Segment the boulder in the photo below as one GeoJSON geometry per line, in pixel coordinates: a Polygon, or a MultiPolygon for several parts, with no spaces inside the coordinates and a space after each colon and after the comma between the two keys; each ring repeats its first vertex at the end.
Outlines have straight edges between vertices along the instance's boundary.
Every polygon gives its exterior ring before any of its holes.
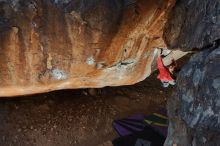
{"type": "Polygon", "coordinates": [[[161,47],[167,47],[162,36],[168,14],[176,0],[90,0],[0,0],[0,7],[0,97],[5,96],[11,96],[31,94],[63,89],[90,88],[99,88],[107,86],[111,86],[130,85],[141,81],[151,74],[151,65],[155,55],[154,48],[161,47]]]}
{"type": "Polygon", "coordinates": [[[169,133],[165,146],[172,146],[173,144],[177,144],[177,146],[215,146],[219,145],[220,141],[220,70],[219,72],[220,64],[220,47],[214,49],[208,49],[199,53],[195,54],[190,60],[182,69],[177,79],[177,87],[176,91],[173,96],[169,99],[168,104],[168,112],[170,120],[169,133]]]}
{"type": "Polygon", "coordinates": [[[215,41],[219,40],[220,36],[220,1],[218,0],[178,0],[175,6],[171,12],[168,19],[169,19],[167,24],[166,25],[164,34],[164,38],[169,48],[178,48],[184,51],[199,50],[203,50],[201,49],[206,48],[210,45],[215,41]]]}
{"type": "Polygon", "coordinates": [[[220,81],[220,49],[219,45],[220,33],[220,0],[178,0],[170,14],[164,31],[164,39],[169,48],[178,48],[183,51],[194,51],[195,55],[191,57],[190,61],[183,67],[177,78],[177,87],[173,95],[168,102],[168,113],[170,121],[168,136],[166,140],[165,146],[216,146],[220,144],[219,138],[220,132],[220,81]]]}

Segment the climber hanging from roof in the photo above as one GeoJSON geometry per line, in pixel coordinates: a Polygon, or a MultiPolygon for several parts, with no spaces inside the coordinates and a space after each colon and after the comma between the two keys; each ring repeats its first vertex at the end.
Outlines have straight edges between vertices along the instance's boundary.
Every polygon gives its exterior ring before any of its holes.
{"type": "Polygon", "coordinates": [[[163,54],[163,49],[160,49],[160,53],[158,53],[157,64],[158,69],[159,71],[159,75],[156,77],[162,82],[162,86],[166,88],[167,87],[170,85],[174,85],[176,84],[175,80],[174,73],[175,70],[177,65],[174,59],[172,59],[172,61],[171,65],[169,65],[168,69],[164,64],[162,58],[162,57],[166,57],[163,54]]]}

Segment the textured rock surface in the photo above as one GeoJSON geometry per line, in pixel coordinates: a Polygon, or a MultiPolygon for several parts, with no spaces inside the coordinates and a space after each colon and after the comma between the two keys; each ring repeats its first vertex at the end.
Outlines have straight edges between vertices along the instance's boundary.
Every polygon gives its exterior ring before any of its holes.
{"type": "Polygon", "coordinates": [[[180,48],[183,50],[191,50],[195,48],[200,49],[208,45],[212,44],[212,42],[220,38],[220,1],[218,0],[178,0],[175,7],[172,11],[171,15],[170,15],[168,23],[166,27],[166,30],[164,34],[165,40],[169,47],[174,48],[180,48]]]}
{"type": "Polygon", "coordinates": [[[171,120],[170,124],[169,135],[167,141],[166,146],[170,146],[175,143],[179,146],[191,146],[189,145],[198,146],[216,146],[220,144],[220,92],[220,47],[214,50],[209,49],[199,53],[195,55],[191,58],[189,62],[181,71],[177,81],[178,82],[176,92],[171,99],[169,99],[168,105],[169,115],[171,120]]]}
{"type": "Polygon", "coordinates": [[[167,19],[167,14],[174,4],[174,0],[137,0],[136,2],[131,0],[126,1],[120,0],[66,0],[64,1],[58,0],[0,0],[0,7],[0,96],[10,96],[37,93],[70,88],[82,88],[93,87],[114,86],[132,84],[142,80],[148,76],[151,72],[151,65],[154,55],[154,47],[166,47],[162,37],[164,25],[167,19]]]}
{"type": "Polygon", "coordinates": [[[220,52],[219,44],[220,34],[220,0],[178,0],[169,17],[169,19],[165,29],[164,37],[167,44],[170,48],[179,48],[184,51],[189,50],[195,50],[203,52],[197,52],[185,66],[181,71],[177,80],[177,88],[174,94],[168,103],[168,113],[170,118],[169,133],[166,141],[165,146],[172,146],[176,144],[178,146],[216,146],[220,144],[220,103],[220,52]]]}

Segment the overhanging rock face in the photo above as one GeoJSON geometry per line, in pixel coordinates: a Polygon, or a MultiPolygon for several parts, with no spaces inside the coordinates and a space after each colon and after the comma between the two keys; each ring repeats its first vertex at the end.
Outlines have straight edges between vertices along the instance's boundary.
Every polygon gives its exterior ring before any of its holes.
{"type": "Polygon", "coordinates": [[[64,1],[56,0],[52,1],[48,0],[4,0],[0,2],[0,67],[0,96],[10,96],[30,94],[62,89],[113,86],[133,84],[146,78],[151,72],[151,64],[154,57],[154,48],[159,47],[166,47],[162,37],[163,29],[167,19],[167,15],[174,4],[174,0],[139,0],[135,1],[131,0],[127,1],[119,0],[68,0],[64,1]]]}

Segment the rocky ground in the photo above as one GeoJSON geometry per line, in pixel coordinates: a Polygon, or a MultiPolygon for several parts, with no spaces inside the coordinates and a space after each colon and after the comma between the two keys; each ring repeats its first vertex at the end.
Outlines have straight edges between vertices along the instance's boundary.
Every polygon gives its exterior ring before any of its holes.
{"type": "Polygon", "coordinates": [[[153,77],[133,86],[99,89],[97,95],[93,96],[88,94],[87,90],[69,90],[53,92],[49,93],[9,99],[0,99],[0,145],[10,146],[11,145],[28,146],[32,145],[39,146],[68,146],[72,145],[83,146],[95,146],[115,137],[116,135],[111,125],[113,120],[119,118],[127,116],[136,113],[144,113],[148,114],[156,110],[160,107],[164,107],[166,99],[171,95],[172,88],[164,89],[160,87],[160,82],[156,80],[154,75],[153,77]]]}
{"type": "Polygon", "coordinates": [[[135,85],[129,86],[111,88],[109,87],[101,89],[98,89],[96,95],[90,95],[94,93],[89,93],[87,89],[81,90],[66,90],[53,92],[45,94],[34,95],[14,98],[0,98],[0,145],[9,146],[55,146],[85,146],[110,145],[110,140],[114,139],[117,135],[112,128],[112,124],[113,120],[131,115],[137,113],[142,113],[149,114],[165,106],[167,98],[169,98],[174,88],[163,89],[160,84],[160,83],[156,78],[157,72],[144,81],[135,85]]]}

